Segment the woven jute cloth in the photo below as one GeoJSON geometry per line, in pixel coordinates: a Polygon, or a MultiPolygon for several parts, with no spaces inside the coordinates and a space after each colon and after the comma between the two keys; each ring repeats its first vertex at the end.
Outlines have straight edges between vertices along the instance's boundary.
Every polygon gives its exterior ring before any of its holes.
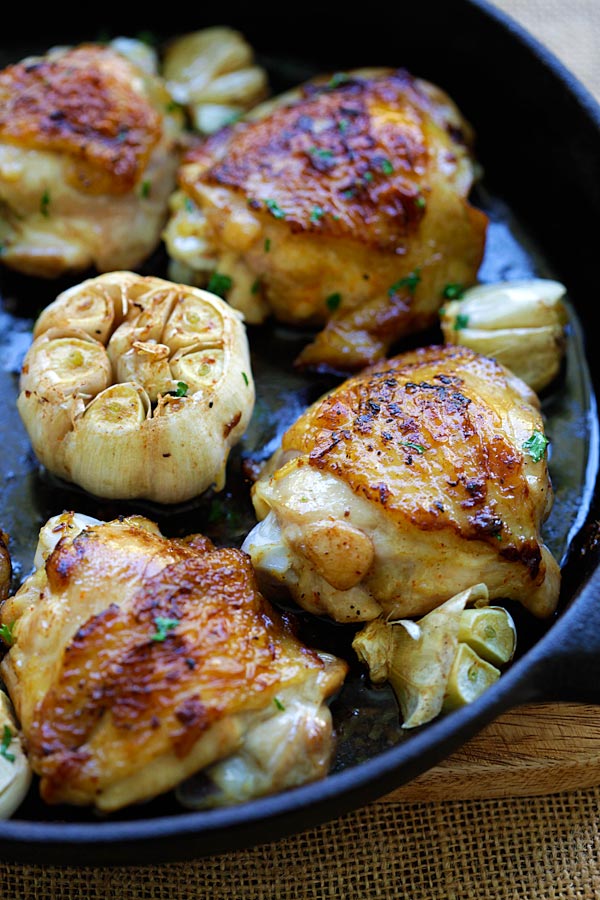
{"type": "MultiPolygon", "coordinates": [[[[377,802],[322,826],[272,844],[187,862],[141,867],[96,868],[76,866],[60,867],[14,864],[0,860],[0,900],[198,900],[205,897],[214,900],[312,900],[334,898],[349,900],[511,900],[589,900],[600,897],[600,786],[540,796],[407,803],[400,801],[377,802]]],[[[600,100],[600,0],[498,0],[496,5],[544,43],[592,93],[600,100]]]]}

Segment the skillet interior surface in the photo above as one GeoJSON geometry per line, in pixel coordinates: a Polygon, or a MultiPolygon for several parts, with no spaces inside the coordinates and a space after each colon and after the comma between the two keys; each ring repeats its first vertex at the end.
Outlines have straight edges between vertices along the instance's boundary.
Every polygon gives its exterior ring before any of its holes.
{"type": "MultiPolygon", "coordinates": [[[[488,246],[479,278],[485,282],[534,276],[558,278],[567,286],[571,315],[566,363],[558,381],[542,396],[556,499],[544,531],[546,542],[562,566],[564,579],[559,618],[594,573],[597,565],[597,418],[594,393],[598,382],[598,358],[588,348],[593,317],[588,300],[596,253],[588,223],[600,215],[599,179],[590,181],[600,150],[600,127],[589,99],[543,51],[480,4],[457,2],[440,11],[430,3],[402,16],[402,28],[379,27],[376,46],[370,31],[324,20],[316,31],[304,19],[292,27],[274,8],[267,18],[227,21],[245,32],[269,71],[274,93],[320,72],[374,64],[398,65],[437,82],[453,96],[475,127],[484,176],[472,199],[491,216],[488,246]]],[[[511,670],[478,703],[414,734],[401,730],[397,704],[389,687],[372,688],[350,650],[354,629],[316,620],[296,610],[306,642],[348,658],[352,668],[344,689],[331,705],[339,741],[332,774],[327,782],[231,809],[207,813],[188,812],[194,797],[193,779],[180,790],[102,821],[84,810],[44,806],[33,789],[11,821],[0,824],[0,845],[5,853],[30,862],[72,863],[75,843],[78,861],[100,863],[179,859],[274,839],[339,814],[381,794],[438,761],[503,708],[537,694],[538,684],[527,664],[532,651],[555,626],[554,620],[542,624],[511,605],[519,637],[517,658],[511,670]]],[[[3,451],[0,467],[0,526],[10,534],[15,588],[30,570],[39,528],[48,517],[69,508],[103,519],[139,511],[155,519],[167,536],[203,531],[217,544],[239,546],[254,523],[245,466],[268,457],[282,432],[308,404],[338,380],[296,373],[290,365],[308,335],[273,324],[248,328],[258,401],[247,435],[230,458],[226,491],[174,509],[101,501],[54,479],[38,467],[15,407],[21,358],[29,343],[34,316],[64,287],[82,279],[43,283],[4,271],[0,277],[1,382],[4,405],[0,426],[3,451]]],[[[19,35],[0,59],[1,65],[51,45],[98,38],[98,31],[87,34],[19,35]]],[[[142,271],[165,276],[166,259],[160,248],[142,271]]],[[[437,329],[398,346],[395,350],[441,341],[437,329]]],[[[121,22],[108,28],[110,36],[138,33],[121,22]]],[[[179,21],[175,34],[213,23],[179,21]]]]}

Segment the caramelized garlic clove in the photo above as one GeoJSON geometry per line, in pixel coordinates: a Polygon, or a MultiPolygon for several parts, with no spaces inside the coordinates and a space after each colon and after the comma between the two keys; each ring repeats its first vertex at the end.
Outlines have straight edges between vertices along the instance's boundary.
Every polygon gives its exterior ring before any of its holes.
{"type": "Polygon", "coordinates": [[[475,701],[484,691],[497,681],[501,674],[500,670],[489,662],[481,658],[468,644],[460,642],[448,678],[442,708],[442,712],[448,712],[475,701]]]}
{"type": "Polygon", "coordinates": [[[504,607],[489,607],[466,609],[461,614],[458,637],[459,643],[465,643],[480,657],[489,663],[497,666],[506,664],[513,658],[516,647],[516,629],[512,618],[504,607]]]}
{"type": "Polygon", "coordinates": [[[502,363],[534,390],[539,392],[556,378],[560,370],[566,347],[566,326],[568,322],[568,311],[565,303],[566,289],[560,282],[549,279],[531,279],[510,281],[478,286],[466,290],[461,300],[448,301],[440,311],[440,322],[445,342],[464,345],[502,363]]]}
{"type": "Polygon", "coordinates": [[[163,339],[175,353],[193,345],[200,346],[217,346],[223,342],[224,324],[223,318],[213,301],[213,295],[205,291],[197,291],[196,293],[183,297],[174,309],[163,330],[163,339]]]}
{"type": "Polygon", "coordinates": [[[111,384],[112,374],[111,365],[103,345],[83,332],[63,330],[52,328],[31,345],[24,358],[20,379],[20,391],[31,392],[43,399],[58,402],[76,394],[94,396],[111,384]]]}
{"type": "Polygon", "coordinates": [[[169,91],[175,101],[186,107],[194,127],[201,133],[210,134],[229,122],[237,110],[243,112],[250,109],[268,94],[268,77],[265,69],[255,63],[253,50],[241,33],[228,27],[217,26],[182,35],[169,43],[164,54],[162,73],[169,91]]]}

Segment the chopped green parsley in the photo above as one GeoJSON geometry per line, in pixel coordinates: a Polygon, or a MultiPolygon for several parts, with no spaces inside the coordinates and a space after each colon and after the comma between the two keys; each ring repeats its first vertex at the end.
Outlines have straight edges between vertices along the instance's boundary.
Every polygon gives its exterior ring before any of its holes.
{"type": "Polygon", "coordinates": [[[246,386],[249,386],[249,379],[247,374],[243,371],[241,373],[246,386]]]}
{"type": "Polygon", "coordinates": [[[182,381],[177,382],[176,390],[173,392],[176,397],[183,397],[187,396],[188,390],[188,385],[182,381]]]}
{"type": "Polygon", "coordinates": [[[227,293],[231,289],[233,282],[232,278],[228,275],[217,272],[213,272],[210,278],[207,286],[207,290],[224,299],[227,293]]]}
{"type": "Polygon", "coordinates": [[[274,697],[274,703],[277,708],[281,711],[285,711],[285,707],[284,704],[280,701],[278,697],[274,697]]]}
{"type": "Polygon", "coordinates": [[[469,316],[465,314],[457,314],[453,327],[453,330],[458,331],[467,328],[469,323],[469,316]]]}
{"type": "Polygon", "coordinates": [[[382,159],[380,163],[381,169],[385,175],[392,175],[394,171],[394,168],[390,160],[386,159],[382,159]]]}
{"type": "Polygon", "coordinates": [[[400,445],[408,448],[413,450],[419,454],[425,453],[425,447],[415,442],[409,441],[399,441],[400,445]]]}
{"type": "Polygon", "coordinates": [[[265,204],[270,213],[277,219],[281,219],[285,218],[286,214],[277,203],[276,201],[271,199],[265,200],[265,204]]]}
{"type": "Polygon", "coordinates": [[[465,290],[464,286],[462,284],[454,283],[448,283],[444,288],[442,295],[445,299],[460,299],[464,296],[465,290]]]}
{"type": "Polygon", "coordinates": [[[530,456],[534,462],[539,462],[544,456],[549,441],[542,432],[534,431],[530,437],[523,443],[522,447],[530,456]]]}
{"type": "Polygon", "coordinates": [[[0,744],[0,756],[10,762],[14,762],[16,758],[13,753],[9,752],[9,748],[14,736],[9,726],[5,724],[3,731],[3,735],[0,744]]]}
{"type": "Polygon", "coordinates": [[[311,212],[310,219],[311,223],[315,223],[319,221],[324,215],[324,210],[318,206],[314,206],[311,212]]]}
{"type": "Polygon", "coordinates": [[[333,312],[338,309],[341,303],[341,293],[333,293],[327,297],[325,302],[329,310],[333,312]]]}
{"type": "Polygon", "coordinates": [[[3,642],[9,646],[11,646],[14,640],[14,636],[13,632],[15,623],[11,622],[10,624],[0,624],[0,638],[3,642]]]}
{"type": "Polygon", "coordinates": [[[157,631],[150,638],[155,641],[160,642],[165,640],[169,632],[176,628],[180,621],[179,619],[159,616],[155,618],[154,623],[157,631]]]}
{"type": "Polygon", "coordinates": [[[406,276],[400,279],[390,287],[388,293],[390,297],[402,288],[407,288],[410,294],[414,294],[417,286],[421,280],[420,271],[419,267],[406,276]]]}
{"type": "Polygon", "coordinates": [[[151,181],[147,179],[142,182],[140,189],[140,194],[142,198],[146,199],[150,196],[151,190],[151,181]]]}
{"type": "Polygon", "coordinates": [[[48,189],[43,192],[40,202],[40,211],[43,216],[47,217],[49,216],[50,196],[48,189]]]}

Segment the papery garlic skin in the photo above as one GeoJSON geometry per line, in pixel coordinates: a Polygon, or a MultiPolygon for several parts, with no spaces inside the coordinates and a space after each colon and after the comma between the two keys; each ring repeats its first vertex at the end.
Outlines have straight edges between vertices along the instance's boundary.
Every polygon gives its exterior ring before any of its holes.
{"type": "Polygon", "coordinates": [[[214,294],[186,285],[123,271],[90,278],[60,294],[42,313],[34,327],[34,340],[23,361],[17,405],[38,459],[50,472],[100,497],[119,499],[139,498],[167,504],[186,502],[211,487],[223,489],[228,454],[244,433],[253,410],[255,395],[247,338],[242,316],[214,294]]]}
{"type": "Polygon", "coordinates": [[[440,322],[445,342],[451,344],[461,344],[496,360],[510,369],[537,393],[548,386],[559,374],[566,348],[566,328],[568,321],[568,311],[565,303],[566,289],[562,283],[551,279],[524,279],[481,285],[467,289],[461,299],[448,301],[440,311],[440,322]]]}
{"type": "Polygon", "coordinates": [[[253,49],[240,32],[228,27],[217,26],[185,34],[172,40],[166,47],[162,65],[162,73],[169,91],[174,100],[188,110],[194,129],[203,134],[212,133],[253,107],[269,93],[268,77],[265,69],[256,63],[253,49]]]}

